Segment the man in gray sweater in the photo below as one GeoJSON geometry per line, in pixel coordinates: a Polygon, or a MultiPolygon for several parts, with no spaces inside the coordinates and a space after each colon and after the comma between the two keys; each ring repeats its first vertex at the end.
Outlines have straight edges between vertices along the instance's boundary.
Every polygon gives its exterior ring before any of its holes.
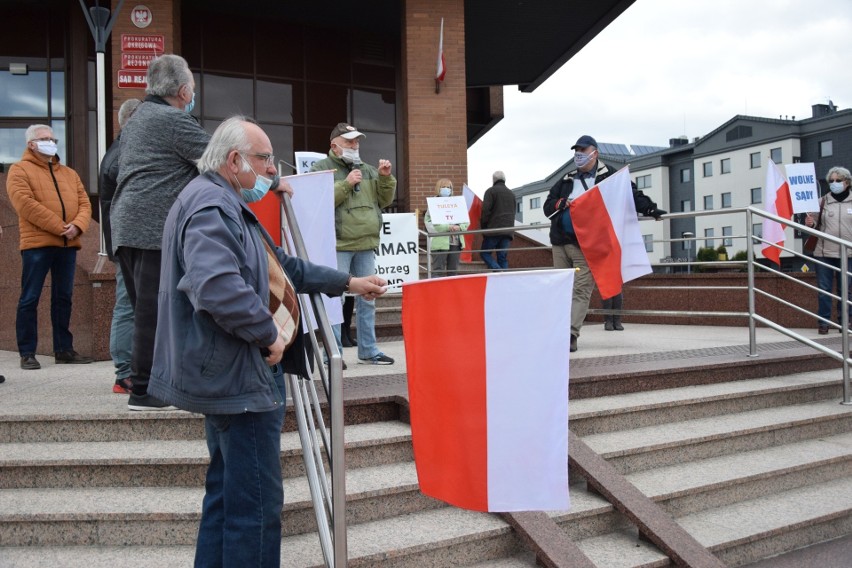
{"type": "Polygon", "coordinates": [[[111,208],[112,244],[123,274],[128,295],[134,308],[134,335],[131,362],[132,391],[128,403],[129,410],[171,410],[175,408],[147,394],[152,363],[157,315],[163,229],[168,212],[181,190],[197,175],[196,162],[203,154],[210,137],[190,114],[195,102],[195,83],[187,62],[177,55],[163,55],[153,60],[148,67],[146,97],[122,132],[118,184],[111,208]]]}

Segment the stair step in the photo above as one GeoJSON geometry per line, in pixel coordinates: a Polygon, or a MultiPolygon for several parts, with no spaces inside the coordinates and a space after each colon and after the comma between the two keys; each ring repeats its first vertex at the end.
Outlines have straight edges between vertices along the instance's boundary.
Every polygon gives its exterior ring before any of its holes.
{"type": "Polygon", "coordinates": [[[820,400],[840,399],[842,395],[842,383],[823,370],[780,377],[712,384],[574,400],[571,401],[570,427],[575,434],[582,436],[688,420],[778,406],[804,403],[820,400]]]}
{"type": "MultiPolygon", "coordinates": [[[[0,489],[32,487],[155,486],[202,486],[208,462],[208,453],[205,440],[161,440],[154,444],[139,441],[119,442],[73,442],[4,444],[0,446],[0,467],[4,470],[0,480],[0,489]]],[[[396,421],[347,425],[344,433],[347,465],[350,469],[412,460],[410,425],[396,421]]],[[[282,466],[286,478],[304,475],[301,447],[297,432],[282,433],[282,466]]]]}
{"type": "Polygon", "coordinates": [[[852,407],[840,405],[832,400],[812,403],[755,410],[733,414],[591,435],[583,438],[589,447],[603,456],[623,474],[695,460],[837,434],[852,430],[852,407]]]}

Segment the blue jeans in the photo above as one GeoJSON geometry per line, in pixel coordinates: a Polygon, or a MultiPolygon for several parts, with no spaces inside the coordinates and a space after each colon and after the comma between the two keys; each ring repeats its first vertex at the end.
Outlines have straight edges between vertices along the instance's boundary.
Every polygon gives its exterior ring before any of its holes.
{"type": "MultiPolygon", "coordinates": [[[[375,331],[375,302],[365,300],[359,296],[355,300],[356,322],[358,348],[358,359],[368,359],[376,356],[381,353],[377,346],[375,331]]],[[[337,251],[337,257],[338,269],[358,277],[370,276],[376,274],[374,250],[364,251],[337,251]]],[[[333,329],[338,347],[342,353],[341,332],[340,325],[334,325],[333,329]]]]}
{"type": "Polygon", "coordinates": [[[38,335],[37,309],[47,274],[51,273],[51,305],[50,310],[53,335],[53,352],[68,351],[73,349],[73,337],[70,331],[70,321],[72,309],[72,298],[75,274],[77,249],[62,247],[43,247],[21,251],[22,263],[21,295],[18,303],[16,321],[16,330],[18,349],[21,356],[35,355],[37,347],[38,335]]]}
{"type": "Polygon", "coordinates": [[[279,392],[280,408],[268,412],[205,416],[205,429],[210,461],[206,476],[205,493],[195,555],[195,568],[256,567],[280,567],[281,517],[283,506],[283,487],[280,451],[280,440],[285,412],[285,384],[281,366],[276,364],[273,368],[274,380],[279,392]]]}
{"type": "Polygon", "coordinates": [[[120,268],[116,264],[115,282],[115,299],[110,332],[110,353],[115,367],[116,377],[120,379],[131,377],[131,358],[134,322],[133,311],[120,268]]]}
{"type": "MultiPolygon", "coordinates": [[[[818,288],[822,291],[830,293],[836,285],[836,295],[841,297],[842,273],[840,270],[841,264],[839,258],[819,257],[814,257],[819,260],[839,269],[836,271],[818,264],[816,265],[817,281],[818,288]]],[[[832,298],[825,294],[821,293],[818,296],[818,315],[827,320],[831,321],[832,305],[832,298]]],[[[840,323],[842,315],[842,302],[837,300],[837,322],[840,323]]],[[[847,271],[852,271],[852,260],[847,260],[847,271]]],[[[850,321],[852,321],[852,309],[849,309],[850,321]]],[[[850,281],[850,291],[852,291],[852,281],[850,281]]],[[[822,321],[819,325],[824,325],[822,321]]]]}
{"type": "Polygon", "coordinates": [[[504,236],[487,236],[483,238],[480,255],[482,259],[490,269],[495,270],[508,268],[507,252],[511,242],[511,238],[504,236]],[[496,249],[496,263],[491,251],[496,249]]]}

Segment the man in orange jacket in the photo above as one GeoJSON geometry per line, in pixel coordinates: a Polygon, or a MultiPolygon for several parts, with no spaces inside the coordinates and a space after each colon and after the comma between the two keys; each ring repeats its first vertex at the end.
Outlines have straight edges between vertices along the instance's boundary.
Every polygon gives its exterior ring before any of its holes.
{"type": "Polygon", "coordinates": [[[50,126],[37,124],[29,127],[26,132],[27,147],[21,161],[11,166],[7,177],[7,192],[19,218],[20,244],[22,259],[22,290],[17,310],[16,331],[22,369],[30,370],[39,369],[41,364],[35,358],[38,338],[37,307],[47,273],[51,272],[51,319],[53,331],[53,349],[56,363],[91,363],[92,359],[78,354],[73,348],[73,336],[69,330],[77,250],[81,248],[81,234],[88,228],[91,218],[91,207],[88,196],[78,175],[74,170],[61,164],[57,152],[57,141],[50,126]]]}

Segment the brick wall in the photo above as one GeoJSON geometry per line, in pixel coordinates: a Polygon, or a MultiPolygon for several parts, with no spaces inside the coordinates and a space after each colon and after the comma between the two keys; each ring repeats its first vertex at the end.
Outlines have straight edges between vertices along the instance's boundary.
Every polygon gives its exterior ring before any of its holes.
{"type": "Polygon", "coordinates": [[[400,132],[403,142],[402,165],[407,171],[407,202],[401,204],[403,210],[424,212],[426,207],[426,197],[435,196],[435,184],[441,176],[451,179],[458,195],[467,178],[466,88],[464,33],[464,4],[462,0],[410,0],[405,2],[402,47],[402,86],[400,96],[403,102],[403,128],[400,132]],[[435,78],[441,17],[444,17],[444,53],[447,72],[439,94],[435,92],[435,78]]]}

